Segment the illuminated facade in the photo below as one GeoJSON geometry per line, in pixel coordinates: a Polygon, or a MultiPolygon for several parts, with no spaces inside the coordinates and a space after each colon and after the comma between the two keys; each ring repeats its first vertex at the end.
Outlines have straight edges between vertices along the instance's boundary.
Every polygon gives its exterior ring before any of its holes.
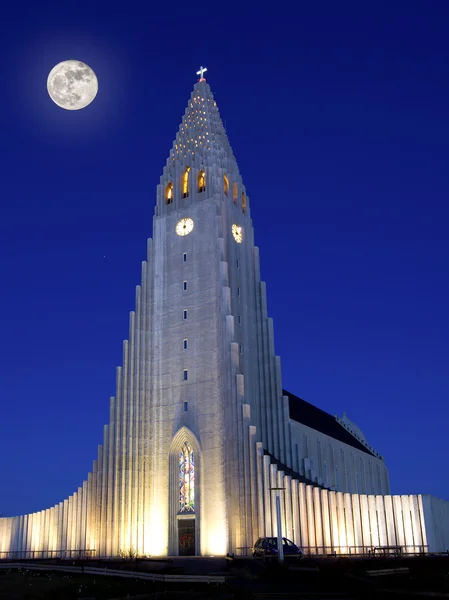
{"type": "Polygon", "coordinates": [[[381,545],[401,545],[414,552],[424,546],[449,548],[448,528],[435,528],[434,515],[449,525],[449,504],[426,496],[389,496],[388,474],[381,456],[369,446],[359,429],[346,418],[336,419],[283,391],[280,360],[274,352],[273,321],[268,317],[265,284],[260,277],[258,248],[254,244],[250,202],[211,91],[202,75],[195,85],[157,189],[152,238],[148,242],[146,261],[142,265],[141,285],[136,288],[136,306],[130,317],[129,339],[123,344],[123,366],[116,370],[116,396],[110,400],[110,418],[91,473],[74,494],[52,508],[29,515],[0,519],[0,553],[44,552],[91,549],[101,556],[118,556],[121,552],[155,556],[184,554],[219,555],[252,545],[259,536],[276,534],[276,511],[270,487],[283,487],[281,512],[284,533],[296,542],[317,552],[344,552],[381,545]]]}

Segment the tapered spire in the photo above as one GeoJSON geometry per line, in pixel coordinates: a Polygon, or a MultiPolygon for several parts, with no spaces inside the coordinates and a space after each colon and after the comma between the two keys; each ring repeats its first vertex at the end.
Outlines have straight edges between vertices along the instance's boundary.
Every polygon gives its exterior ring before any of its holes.
{"type": "Polygon", "coordinates": [[[236,162],[212,92],[209,85],[204,77],[205,68],[201,67],[197,73],[200,77],[193,89],[179,129],[173,144],[167,164],[178,162],[182,164],[205,165],[218,164],[224,168],[236,167],[236,162]]]}

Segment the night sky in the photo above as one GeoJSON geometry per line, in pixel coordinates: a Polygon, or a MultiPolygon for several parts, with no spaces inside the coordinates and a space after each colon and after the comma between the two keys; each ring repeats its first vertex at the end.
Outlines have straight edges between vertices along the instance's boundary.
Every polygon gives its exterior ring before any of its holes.
{"type": "Polygon", "coordinates": [[[122,340],[128,337],[128,312],[132,310],[147,238],[151,236],[156,187],[201,65],[208,67],[207,79],[213,91],[250,198],[263,279],[267,281],[269,314],[274,318],[276,351],[282,358],[284,387],[332,414],[346,413],[363,431],[370,444],[386,458],[393,493],[429,493],[449,500],[448,455],[449,387],[449,49],[447,0],[352,2],[343,1],[254,3],[122,2],[26,2],[5,4],[1,18],[2,92],[0,96],[0,409],[0,513],[6,516],[36,511],[52,506],[74,492],[90,472],[108,415],[109,397],[115,393],[115,367],[121,363],[122,340]],[[97,72],[100,90],[95,101],[83,111],[65,111],[51,102],[45,87],[51,67],[65,59],[83,60],[97,72]]]}

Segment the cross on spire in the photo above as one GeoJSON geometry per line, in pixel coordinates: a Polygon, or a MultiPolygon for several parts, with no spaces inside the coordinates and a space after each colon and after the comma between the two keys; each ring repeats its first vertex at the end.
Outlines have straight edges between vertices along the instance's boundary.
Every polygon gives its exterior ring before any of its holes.
{"type": "Polygon", "coordinates": [[[200,81],[204,79],[203,75],[205,74],[203,73],[207,71],[207,68],[201,66],[199,71],[196,74],[200,76],[200,81]]]}

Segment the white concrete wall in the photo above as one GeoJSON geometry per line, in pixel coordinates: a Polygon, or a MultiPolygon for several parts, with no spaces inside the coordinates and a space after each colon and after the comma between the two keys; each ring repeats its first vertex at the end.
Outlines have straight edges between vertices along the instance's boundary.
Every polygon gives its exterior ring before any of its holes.
{"type": "Polygon", "coordinates": [[[372,494],[388,494],[390,490],[388,471],[383,460],[369,454],[324,434],[296,421],[290,420],[293,452],[296,459],[297,471],[314,482],[341,492],[372,494]]]}

